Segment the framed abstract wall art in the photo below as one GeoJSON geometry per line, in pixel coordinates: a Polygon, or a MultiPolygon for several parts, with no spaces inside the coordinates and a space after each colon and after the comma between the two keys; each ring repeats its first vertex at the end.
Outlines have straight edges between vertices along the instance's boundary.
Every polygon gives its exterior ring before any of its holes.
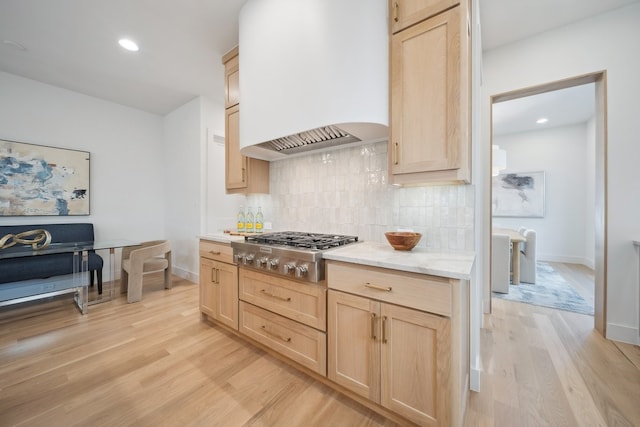
{"type": "Polygon", "coordinates": [[[493,177],[492,186],[492,215],[495,217],[544,217],[545,209],[545,172],[528,172],[526,173],[513,173],[503,174],[493,177]]]}
{"type": "Polygon", "coordinates": [[[90,152],[44,146],[12,141],[0,140],[0,216],[56,216],[89,215],[90,211],[90,152]]]}

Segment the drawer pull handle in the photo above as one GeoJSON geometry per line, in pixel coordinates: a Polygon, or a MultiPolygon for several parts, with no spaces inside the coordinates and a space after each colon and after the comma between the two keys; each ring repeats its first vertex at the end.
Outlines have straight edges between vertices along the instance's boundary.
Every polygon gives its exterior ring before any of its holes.
{"type": "Polygon", "coordinates": [[[260,292],[266,296],[283,301],[288,302],[292,301],[290,297],[282,297],[278,296],[266,291],[265,289],[262,289],[260,292]]]}
{"type": "Polygon", "coordinates": [[[221,255],[221,252],[219,251],[214,251],[213,250],[209,251],[210,254],[215,255],[221,255]]]}
{"type": "Polygon", "coordinates": [[[399,11],[399,6],[398,2],[394,2],[394,21],[397,22],[399,21],[399,16],[398,9],[399,11]]]}
{"type": "Polygon", "coordinates": [[[382,341],[383,343],[387,343],[386,332],[386,324],[387,316],[383,316],[382,319],[382,341]]]}
{"type": "Polygon", "coordinates": [[[218,269],[212,267],[211,272],[211,282],[215,284],[219,283],[218,270],[218,269]]]}
{"type": "Polygon", "coordinates": [[[291,342],[291,338],[290,337],[286,337],[286,338],[278,334],[272,332],[267,329],[265,325],[262,325],[261,328],[265,333],[281,340],[285,342],[291,342]]]}
{"type": "Polygon", "coordinates": [[[376,315],[375,313],[371,313],[371,339],[375,341],[376,339],[375,331],[376,315]]]}
{"type": "Polygon", "coordinates": [[[368,282],[363,285],[367,288],[383,291],[387,292],[391,292],[392,291],[392,287],[390,286],[383,286],[372,284],[368,282]]]}

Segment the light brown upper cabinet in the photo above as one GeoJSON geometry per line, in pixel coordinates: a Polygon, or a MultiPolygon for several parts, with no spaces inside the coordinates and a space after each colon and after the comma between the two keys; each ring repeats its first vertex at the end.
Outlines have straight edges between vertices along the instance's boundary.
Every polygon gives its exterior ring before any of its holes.
{"type": "Polygon", "coordinates": [[[238,48],[236,47],[222,58],[225,66],[225,108],[231,107],[239,103],[239,63],[238,48]]]}
{"type": "Polygon", "coordinates": [[[392,33],[395,33],[437,14],[459,3],[459,0],[390,0],[390,5],[391,27],[392,33]]]}
{"type": "MultiPolygon", "coordinates": [[[[471,173],[470,108],[470,47],[469,2],[465,0],[460,4],[414,24],[412,19],[426,13],[417,7],[418,1],[400,1],[398,12],[407,28],[391,35],[390,52],[391,67],[390,78],[390,121],[389,158],[390,183],[402,185],[417,185],[433,183],[469,182],[471,173]],[[401,12],[403,5],[409,9],[405,14],[401,12]]],[[[396,0],[390,0],[392,22],[396,0]]]]}
{"type": "Polygon", "coordinates": [[[239,78],[239,51],[237,46],[221,58],[225,67],[225,174],[226,192],[230,194],[241,193],[269,193],[269,165],[267,161],[244,157],[240,152],[239,125],[240,115],[239,92],[238,88],[239,78]]]}

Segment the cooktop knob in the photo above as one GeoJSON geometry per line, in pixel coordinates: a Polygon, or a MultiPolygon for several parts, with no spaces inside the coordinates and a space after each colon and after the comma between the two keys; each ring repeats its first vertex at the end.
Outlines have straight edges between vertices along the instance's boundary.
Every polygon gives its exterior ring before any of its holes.
{"type": "Polygon", "coordinates": [[[305,277],[308,271],[308,266],[307,264],[303,264],[295,267],[295,277],[300,278],[305,277]]]}
{"type": "Polygon", "coordinates": [[[234,257],[234,262],[239,264],[240,263],[244,263],[245,254],[235,254],[234,257]]]}
{"type": "Polygon", "coordinates": [[[265,267],[267,264],[268,258],[266,257],[261,257],[257,259],[256,262],[257,267],[265,267]]]}
{"type": "Polygon", "coordinates": [[[268,261],[268,266],[267,264],[268,269],[273,270],[278,270],[279,260],[278,258],[273,258],[268,261]]]}
{"type": "Polygon", "coordinates": [[[252,264],[255,256],[254,254],[249,254],[244,257],[243,262],[244,265],[252,264]]]}
{"type": "Polygon", "coordinates": [[[296,267],[295,263],[294,262],[290,262],[284,265],[284,273],[287,274],[294,274],[296,267]]]}

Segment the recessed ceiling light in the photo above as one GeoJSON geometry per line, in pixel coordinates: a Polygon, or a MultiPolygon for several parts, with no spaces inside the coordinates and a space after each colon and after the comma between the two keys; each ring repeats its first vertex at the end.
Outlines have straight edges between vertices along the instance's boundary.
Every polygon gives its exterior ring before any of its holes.
{"type": "Polygon", "coordinates": [[[6,39],[8,40],[2,40],[3,44],[7,45],[22,51],[26,51],[26,47],[23,45],[15,41],[6,39]]]}
{"type": "Polygon", "coordinates": [[[543,124],[549,121],[547,120],[549,119],[542,117],[544,118],[540,118],[535,122],[538,124],[543,124]]]}
{"type": "Polygon", "coordinates": [[[120,46],[127,50],[135,52],[139,50],[139,48],[137,44],[131,40],[129,39],[121,39],[117,42],[121,45],[120,46]]]}

